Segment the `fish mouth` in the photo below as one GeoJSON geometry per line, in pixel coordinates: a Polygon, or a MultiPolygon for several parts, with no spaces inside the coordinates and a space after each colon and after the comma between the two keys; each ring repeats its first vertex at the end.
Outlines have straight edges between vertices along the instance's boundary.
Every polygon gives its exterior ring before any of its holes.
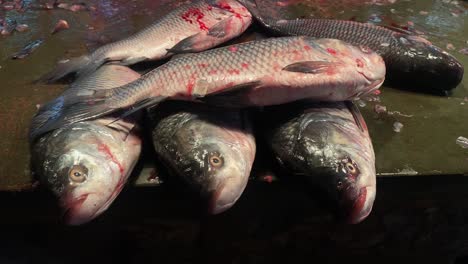
{"type": "Polygon", "coordinates": [[[353,204],[351,208],[349,209],[348,214],[346,218],[347,219],[346,221],[350,224],[357,224],[361,222],[366,218],[367,218],[370,213],[372,210],[373,205],[371,204],[366,206],[367,198],[367,187],[362,187],[359,191],[359,193],[355,199],[353,204]]]}
{"type": "Polygon", "coordinates": [[[208,213],[214,215],[222,213],[226,211],[232,207],[236,202],[239,197],[233,197],[227,188],[225,188],[226,184],[224,183],[219,185],[217,189],[215,191],[211,192],[208,198],[208,213]]]}
{"type": "Polygon", "coordinates": [[[62,218],[63,222],[68,225],[80,225],[89,222],[94,219],[105,211],[115,199],[118,194],[120,193],[124,186],[124,180],[121,179],[116,186],[114,190],[108,197],[104,203],[100,206],[96,210],[86,211],[81,210],[83,205],[87,199],[90,194],[98,195],[95,193],[90,193],[84,194],[73,200],[70,203],[66,202],[67,206],[64,210],[62,218]]]}
{"type": "Polygon", "coordinates": [[[70,203],[66,203],[69,204],[65,209],[62,218],[64,222],[68,225],[79,225],[87,221],[87,216],[80,216],[79,214],[79,210],[90,194],[89,192],[88,194],[84,194],[75,199],[70,203]]]}

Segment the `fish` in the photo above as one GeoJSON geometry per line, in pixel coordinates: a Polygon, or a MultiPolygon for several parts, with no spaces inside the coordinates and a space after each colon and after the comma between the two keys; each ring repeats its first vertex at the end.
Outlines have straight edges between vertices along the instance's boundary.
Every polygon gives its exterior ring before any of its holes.
{"type": "MultiPolygon", "coordinates": [[[[141,117],[135,116],[110,124],[114,118],[104,117],[95,120],[76,123],[71,126],[57,129],[38,138],[30,143],[31,155],[31,166],[36,178],[58,198],[60,206],[63,212],[63,222],[68,225],[81,225],[89,222],[101,215],[108,209],[121,191],[138,160],[141,152],[142,144],[140,133],[140,127],[141,117]]],[[[138,78],[139,74],[127,67],[118,65],[104,65],[91,75],[79,78],[65,91],[71,94],[78,94],[90,84],[97,89],[104,89],[129,82],[138,78]]],[[[57,100],[49,103],[49,107],[39,109],[36,122],[41,122],[54,115],[61,105],[61,101],[57,100]]]]}
{"type": "Polygon", "coordinates": [[[404,87],[418,91],[440,94],[444,94],[448,91],[455,89],[460,84],[464,74],[464,67],[455,57],[446,51],[434,45],[428,40],[409,31],[390,26],[386,27],[372,24],[352,21],[328,19],[308,19],[280,20],[263,15],[255,3],[250,0],[240,0],[248,9],[257,21],[274,36],[307,36],[319,38],[332,38],[341,40],[354,45],[364,45],[383,57],[387,71],[386,82],[396,87],[404,87]]]}
{"type": "Polygon", "coordinates": [[[144,61],[165,59],[174,54],[198,52],[214,47],[238,36],[244,32],[250,24],[252,19],[247,9],[235,0],[198,0],[193,3],[181,6],[142,30],[126,38],[100,47],[90,54],[70,59],[67,63],[58,64],[56,68],[42,76],[36,83],[53,83],[72,73],[83,75],[89,74],[105,63],[110,62],[128,66],[144,61]]]}
{"type": "Polygon", "coordinates": [[[355,47],[339,40],[329,39],[316,39],[302,36],[273,38],[230,45],[176,58],[145,74],[140,78],[126,85],[102,91],[87,90],[88,94],[80,97],[65,95],[60,96],[65,104],[55,118],[35,127],[30,135],[34,137],[50,130],[76,122],[95,118],[124,109],[123,117],[144,108],[168,99],[211,102],[211,104],[222,103],[227,107],[262,106],[280,104],[306,98],[312,98],[316,100],[337,101],[356,99],[378,89],[385,79],[385,65],[381,57],[366,47],[355,47]]]}
{"type": "Polygon", "coordinates": [[[361,223],[371,213],[376,195],[376,180],[375,155],[372,142],[364,119],[352,101],[336,102],[316,102],[308,100],[304,100],[285,105],[265,108],[261,114],[263,119],[261,132],[278,163],[286,170],[286,175],[306,181],[306,189],[312,190],[324,195],[327,204],[331,204],[334,212],[339,219],[351,224],[361,223]]]}
{"type": "Polygon", "coordinates": [[[38,39],[30,43],[23,48],[18,52],[13,54],[11,57],[13,59],[22,59],[28,56],[43,44],[44,40],[44,39],[40,38],[42,39],[38,39]]]}
{"type": "Polygon", "coordinates": [[[174,101],[165,102],[151,109],[150,114],[152,122],[151,129],[153,145],[157,156],[173,175],[180,177],[188,186],[206,202],[208,214],[219,214],[231,208],[241,196],[247,184],[255,157],[256,149],[255,139],[252,133],[252,125],[247,112],[243,110],[222,108],[195,102],[174,101]]]}

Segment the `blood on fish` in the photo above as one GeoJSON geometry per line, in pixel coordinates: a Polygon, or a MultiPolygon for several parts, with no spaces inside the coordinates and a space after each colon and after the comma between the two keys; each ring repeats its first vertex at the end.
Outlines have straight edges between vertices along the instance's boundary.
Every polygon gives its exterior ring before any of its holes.
{"type": "Polygon", "coordinates": [[[218,3],[218,5],[219,7],[224,9],[230,12],[234,13],[234,15],[238,18],[242,18],[240,14],[236,12],[235,11],[229,4],[222,2],[218,3]]]}
{"type": "Polygon", "coordinates": [[[211,11],[212,10],[212,6],[208,6],[207,10],[211,11]]]}
{"type": "Polygon", "coordinates": [[[231,52],[236,52],[238,49],[238,47],[234,46],[232,46],[228,48],[231,52]]]}
{"type": "Polygon", "coordinates": [[[236,75],[240,74],[240,71],[236,69],[231,69],[233,70],[228,70],[228,73],[231,74],[238,74],[236,75]]]}
{"type": "Polygon", "coordinates": [[[246,69],[248,69],[249,65],[250,64],[244,63],[242,63],[241,66],[246,69]]]}
{"type": "Polygon", "coordinates": [[[334,68],[330,67],[328,68],[327,69],[326,74],[329,75],[334,75],[336,72],[334,68]]]}
{"type": "Polygon", "coordinates": [[[310,46],[304,45],[304,50],[309,51],[312,49],[310,46]]]}
{"type": "Polygon", "coordinates": [[[195,78],[193,75],[189,80],[187,86],[187,94],[190,96],[192,96],[193,90],[195,83],[195,78]]]}
{"type": "Polygon", "coordinates": [[[302,57],[301,51],[300,53],[298,50],[294,50],[294,51],[291,52],[294,54],[294,60],[300,60],[302,57]]]}
{"type": "Polygon", "coordinates": [[[199,67],[205,68],[209,65],[206,65],[208,64],[202,63],[198,65],[201,66],[199,67]]]}
{"type": "Polygon", "coordinates": [[[357,67],[362,68],[364,67],[364,62],[362,60],[358,59],[356,59],[357,67]]]}
{"type": "Polygon", "coordinates": [[[337,55],[337,54],[336,50],[335,50],[331,48],[328,48],[326,49],[328,53],[333,55],[337,55]]]}
{"type": "Polygon", "coordinates": [[[214,75],[218,73],[217,72],[216,70],[212,70],[208,72],[210,75],[214,75]]]}
{"type": "Polygon", "coordinates": [[[108,156],[111,160],[111,161],[115,163],[119,168],[120,173],[123,174],[124,170],[124,168],[121,164],[115,157],[110,150],[108,146],[102,143],[99,143],[98,146],[98,151],[102,152],[108,156]]]}
{"type": "Polygon", "coordinates": [[[198,24],[201,30],[209,30],[209,29],[204,22],[201,21],[201,20],[204,16],[203,12],[202,12],[197,8],[192,8],[194,9],[190,9],[182,15],[182,19],[192,24],[193,22],[191,18],[191,17],[195,17],[196,21],[198,24]]]}
{"type": "Polygon", "coordinates": [[[188,69],[186,70],[191,69],[191,66],[189,65],[185,65],[185,69],[188,69]]]}

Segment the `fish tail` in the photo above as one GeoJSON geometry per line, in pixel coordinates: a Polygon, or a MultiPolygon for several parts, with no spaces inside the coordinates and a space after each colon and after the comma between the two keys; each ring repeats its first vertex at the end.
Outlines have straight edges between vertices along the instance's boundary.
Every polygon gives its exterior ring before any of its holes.
{"type": "Polygon", "coordinates": [[[95,72],[98,68],[111,59],[108,56],[105,52],[101,52],[99,49],[90,55],[85,55],[75,58],[73,58],[68,61],[64,63],[59,63],[55,69],[46,74],[36,81],[36,83],[54,83],[71,74],[74,73],[76,77],[86,76],[91,74],[95,72]]]}
{"type": "Polygon", "coordinates": [[[114,122],[135,112],[143,108],[154,105],[163,100],[166,97],[156,97],[139,99],[137,98],[131,98],[126,101],[129,87],[125,85],[116,88],[99,90],[88,89],[87,95],[78,95],[74,93],[67,93],[66,91],[59,97],[43,106],[33,118],[29,136],[30,141],[34,141],[39,136],[53,130],[79,122],[98,118],[121,110],[126,110],[122,113],[117,115],[119,117],[114,122]]]}

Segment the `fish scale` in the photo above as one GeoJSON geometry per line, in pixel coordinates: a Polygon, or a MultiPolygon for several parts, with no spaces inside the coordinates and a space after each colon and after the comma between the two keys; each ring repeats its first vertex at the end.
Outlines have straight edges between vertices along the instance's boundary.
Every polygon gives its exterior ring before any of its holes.
{"type": "MultiPolygon", "coordinates": [[[[280,71],[286,66],[296,62],[305,61],[341,61],[334,57],[319,50],[321,52],[306,52],[304,46],[317,50],[315,46],[310,44],[307,38],[299,37],[288,37],[286,38],[277,38],[274,42],[270,39],[206,51],[199,56],[189,56],[174,60],[148,73],[136,82],[118,89],[115,98],[119,98],[117,108],[123,104],[130,105],[149,96],[172,96],[176,93],[184,94],[188,81],[194,75],[198,83],[205,81],[203,85],[207,87],[207,93],[213,93],[231,83],[244,83],[250,80],[257,80],[280,71]],[[211,65],[218,65],[216,74],[212,74],[208,69],[199,66],[202,62],[211,65]],[[179,73],[176,78],[164,78],[171,75],[171,71],[179,73]],[[242,69],[241,63],[249,63],[249,70],[242,69]],[[281,69],[275,69],[275,63],[281,65],[281,69]],[[300,59],[295,58],[299,52],[300,59]],[[279,56],[274,56],[275,52],[279,56]],[[187,69],[188,64],[191,68],[187,69]],[[127,97],[129,100],[122,99],[127,97]]],[[[316,40],[316,43],[327,43],[322,40],[316,40]]],[[[197,83],[193,89],[197,91],[197,83]]]]}
{"type": "Polygon", "coordinates": [[[240,0],[261,25],[277,36],[306,36],[318,38],[332,38],[342,40],[354,45],[363,45],[369,47],[383,57],[387,70],[387,79],[393,85],[419,91],[434,93],[444,93],[457,87],[463,78],[465,67],[452,55],[431,43],[426,39],[411,32],[397,28],[378,26],[374,24],[343,20],[327,19],[306,19],[280,20],[262,15],[254,0],[240,0]]]}
{"type": "Polygon", "coordinates": [[[39,81],[54,82],[72,73],[80,75],[87,75],[91,73],[103,64],[111,61],[125,65],[131,65],[142,61],[163,59],[178,53],[189,52],[199,52],[214,47],[231,39],[243,33],[251,22],[251,17],[246,8],[234,0],[198,0],[190,4],[182,5],[135,34],[121,40],[100,47],[90,54],[75,58],[66,63],[60,64],[52,71],[43,76],[39,81]],[[214,35],[211,30],[219,33],[214,35]]]}
{"type": "Polygon", "coordinates": [[[59,115],[50,119],[45,124],[32,128],[32,138],[49,130],[77,122],[102,116],[122,109],[129,108],[123,116],[168,99],[199,101],[233,107],[276,105],[305,98],[328,101],[353,100],[380,87],[385,78],[385,66],[382,58],[373,51],[350,45],[342,41],[334,39],[318,39],[300,36],[273,38],[228,46],[176,58],[144,75],[135,81],[122,86],[104,90],[87,89],[88,95],[78,97],[71,95],[62,95],[64,104],[59,115]]]}

